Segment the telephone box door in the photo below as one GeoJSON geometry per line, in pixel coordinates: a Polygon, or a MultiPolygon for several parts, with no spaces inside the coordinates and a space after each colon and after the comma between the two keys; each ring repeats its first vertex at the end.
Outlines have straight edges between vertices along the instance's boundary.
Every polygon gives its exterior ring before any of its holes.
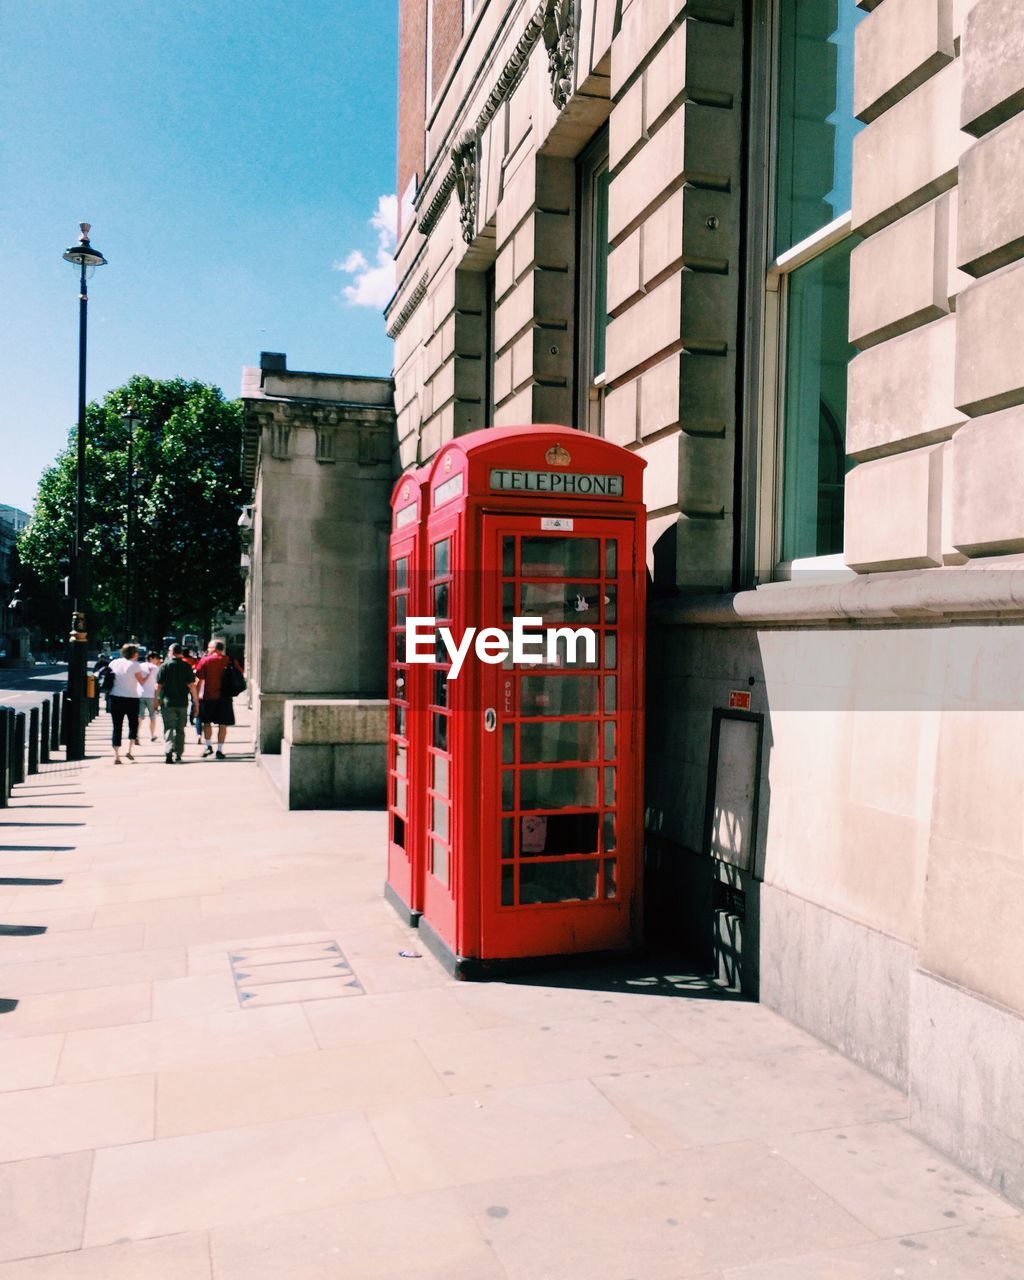
{"type": "Polygon", "coordinates": [[[636,522],[612,517],[555,519],[494,515],[483,516],[485,555],[499,570],[485,579],[485,622],[508,629],[514,616],[542,618],[544,627],[591,627],[596,637],[595,652],[588,657],[580,643],[574,659],[564,643],[532,665],[489,666],[483,671],[484,705],[478,716],[482,762],[480,905],[481,956],[506,957],[623,949],[635,942],[640,851],[640,716],[642,587],[634,577],[636,522]]]}

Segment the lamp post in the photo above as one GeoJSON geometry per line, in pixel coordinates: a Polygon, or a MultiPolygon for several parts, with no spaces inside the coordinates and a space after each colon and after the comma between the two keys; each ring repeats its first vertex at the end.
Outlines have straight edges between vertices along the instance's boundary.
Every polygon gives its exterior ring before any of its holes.
{"type": "Polygon", "coordinates": [[[86,405],[87,308],[88,302],[87,280],[98,266],[106,265],[106,258],[91,245],[89,238],[90,224],[80,223],[81,235],[77,244],[67,249],[63,255],[64,260],[80,268],[79,353],[76,505],[75,529],[71,567],[71,589],[73,612],[69,648],[68,681],[68,704],[66,728],[66,759],[81,760],[85,754],[87,638],[85,612],[88,584],[84,540],[85,526],[86,405]]]}
{"type": "Polygon", "coordinates": [[[127,460],[126,529],[125,565],[126,569],[125,596],[125,641],[133,640],[133,593],[134,579],[133,546],[134,502],[133,443],[134,432],[143,420],[130,403],[122,419],[128,433],[127,460]]]}

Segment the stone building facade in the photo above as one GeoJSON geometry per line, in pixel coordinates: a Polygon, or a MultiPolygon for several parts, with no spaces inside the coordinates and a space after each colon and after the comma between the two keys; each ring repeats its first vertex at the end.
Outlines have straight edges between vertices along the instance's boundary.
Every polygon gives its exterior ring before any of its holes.
{"type": "Polygon", "coordinates": [[[646,456],[650,605],[647,794],[648,921],[737,984],[907,1091],[913,1126],[1015,1198],[1024,1200],[1024,961],[1013,909],[1024,887],[1024,632],[1024,390],[1024,32],[1018,0],[473,0],[401,0],[398,288],[386,314],[394,348],[398,448],[404,469],[425,462],[451,437],[487,424],[557,422],[596,432],[646,456]],[[447,38],[461,9],[460,40],[447,38]]]}
{"type": "Polygon", "coordinates": [[[394,433],[391,379],[288,371],[284,354],[262,353],[260,367],[243,370],[242,396],[244,415],[242,471],[252,490],[252,503],[243,513],[247,674],[253,699],[257,750],[270,755],[280,754],[287,701],[381,698],[385,687],[385,662],[380,638],[386,631],[386,575],[394,433]]]}

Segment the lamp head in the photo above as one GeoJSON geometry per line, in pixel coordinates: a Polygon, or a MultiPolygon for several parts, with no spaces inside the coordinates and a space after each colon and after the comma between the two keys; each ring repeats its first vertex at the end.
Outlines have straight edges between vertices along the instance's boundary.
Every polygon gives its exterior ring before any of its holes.
{"type": "Polygon", "coordinates": [[[129,403],[125,413],[121,415],[122,421],[129,432],[133,434],[136,428],[140,426],[144,420],[142,415],[136,411],[133,405],[129,403]]]}
{"type": "Polygon", "coordinates": [[[80,223],[81,233],[77,244],[67,249],[63,255],[64,260],[75,265],[81,266],[89,270],[108,263],[103,254],[92,246],[89,239],[90,223],[80,223]]]}

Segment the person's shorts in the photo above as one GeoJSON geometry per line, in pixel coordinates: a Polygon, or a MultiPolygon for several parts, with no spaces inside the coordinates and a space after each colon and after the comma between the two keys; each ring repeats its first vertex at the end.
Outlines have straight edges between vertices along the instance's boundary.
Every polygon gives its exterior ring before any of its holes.
{"type": "Polygon", "coordinates": [[[140,696],[139,700],[140,706],[140,717],[144,719],[147,715],[152,718],[154,715],[154,701],[153,697],[140,696]]]}
{"type": "Polygon", "coordinates": [[[209,723],[218,725],[231,726],[235,724],[232,698],[227,697],[218,698],[201,698],[200,703],[200,718],[203,723],[209,723]]]}

